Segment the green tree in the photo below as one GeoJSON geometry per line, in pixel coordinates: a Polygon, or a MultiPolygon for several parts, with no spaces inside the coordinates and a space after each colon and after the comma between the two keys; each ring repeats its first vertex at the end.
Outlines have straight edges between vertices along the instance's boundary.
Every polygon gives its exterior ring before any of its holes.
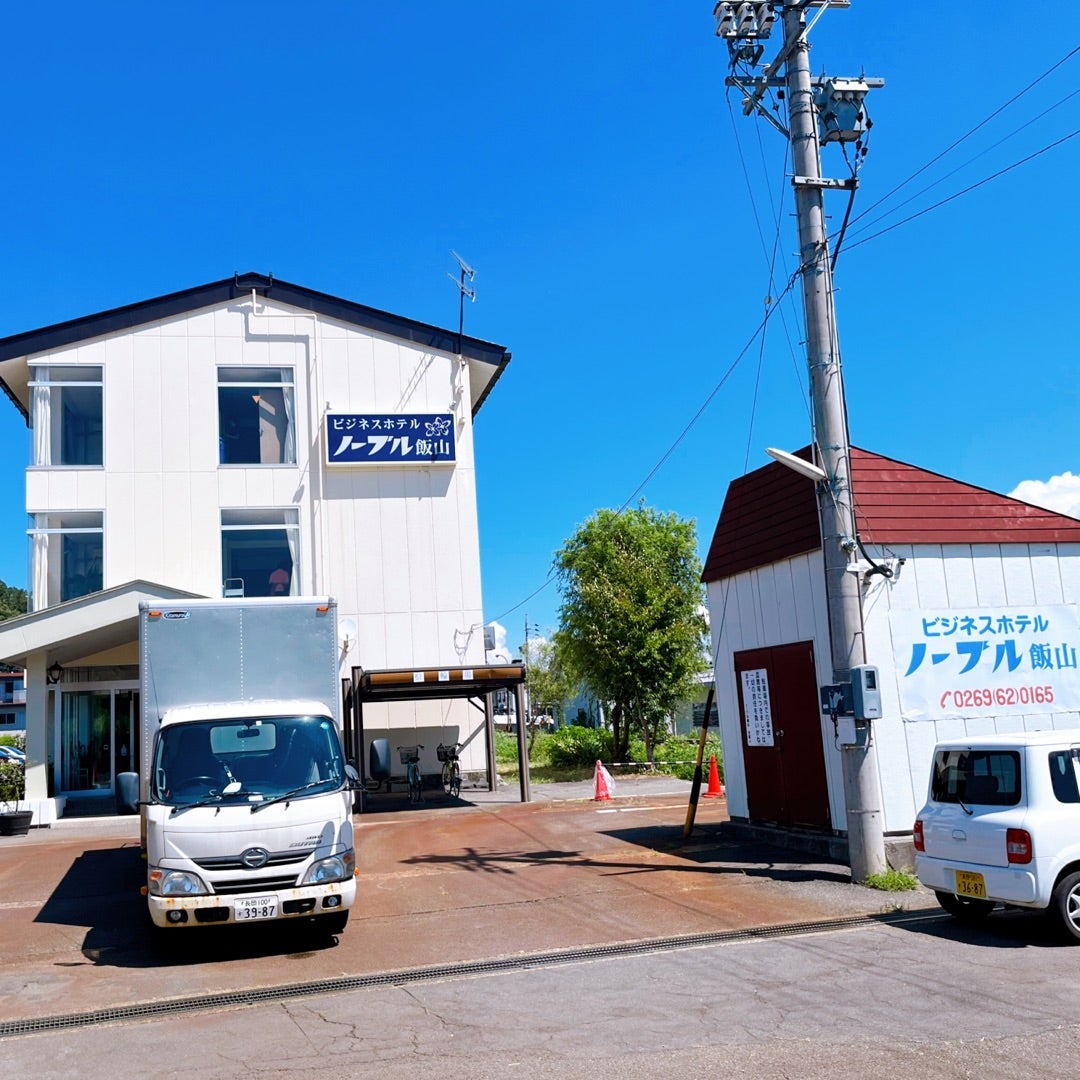
{"type": "Polygon", "coordinates": [[[0,621],[8,619],[26,613],[28,605],[28,600],[26,591],[22,589],[11,587],[0,581],[0,621]]]}
{"type": "Polygon", "coordinates": [[[537,717],[556,707],[562,708],[567,700],[574,696],[576,687],[568,675],[560,650],[554,642],[541,637],[533,637],[522,647],[522,654],[526,664],[529,701],[528,718],[529,748],[531,753],[538,728],[537,717]]]}
{"type": "Polygon", "coordinates": [[[555,568],[562,598],[561,627],[555,639],[568,673],[609,705],[615,760],[626,760],[631,733],[641,735],[650,762],[658,734],[676,705],[694,695],[695,676],[708,668],[704,649],[705,622],[701,613],[702,593],[694,523],[641,505],[637,509],[620,512],[600,509],[580,527],[555,556],[555,568]]]}

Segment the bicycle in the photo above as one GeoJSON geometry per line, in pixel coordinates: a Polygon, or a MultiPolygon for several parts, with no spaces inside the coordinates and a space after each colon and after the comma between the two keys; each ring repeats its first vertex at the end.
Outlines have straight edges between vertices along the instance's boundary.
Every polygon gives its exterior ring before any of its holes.
{"type": "Polygon", "coordinates": [[[397,747],[401,764],[407,765],[407,773],[410,803],[418,803],[423,801],[423,778],[419,763],[419,752],[424,749],[423,744],[413,746],[401,746],[397,747]]]}
{"type": "Polygon", "coordinates": [[[444,792],[455,798],[459,796],[461,784],[461,773],[459,761],[460,743],[456,743],[448,745],[439,744],[436,752],[439,761],[443,763],[442,772],[442,781],[444,792]]]}

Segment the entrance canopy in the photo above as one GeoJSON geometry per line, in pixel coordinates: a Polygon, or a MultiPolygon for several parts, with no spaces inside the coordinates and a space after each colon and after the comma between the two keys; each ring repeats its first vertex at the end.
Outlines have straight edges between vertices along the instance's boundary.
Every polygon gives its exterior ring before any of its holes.
{"type": "Polygon", "coordinates": [[[134,646],[137,657],[139,603],[193,598],[196,594],[141,580],[135,580],[113,588],[97,592],[0,623],[0,662],[30,669],[34,654],[45,652],[44,664],[73,664],[124,646],[134,646]]]}

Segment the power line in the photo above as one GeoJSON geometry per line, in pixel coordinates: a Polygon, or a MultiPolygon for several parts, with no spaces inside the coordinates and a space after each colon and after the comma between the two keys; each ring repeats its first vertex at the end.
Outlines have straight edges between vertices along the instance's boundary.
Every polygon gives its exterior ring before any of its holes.
{"type": "Polygon", "coordinates": [[[1076,129],[1067,135],[989,176],[887,227],[871,234],[849,246],[849,251],[915,220],[979,188],[1024,165],[1080,135],[1080,129],[1076,129]]]}
{"type": "Polygon", "coordinates": [[[871,205],[855,218],[856,222],[870,213],[967,140],[1059,68],[1080,52],[1080,46],[1076,46],[1057,62],[959,138],[923,165],[902,182],[871,205]]]}

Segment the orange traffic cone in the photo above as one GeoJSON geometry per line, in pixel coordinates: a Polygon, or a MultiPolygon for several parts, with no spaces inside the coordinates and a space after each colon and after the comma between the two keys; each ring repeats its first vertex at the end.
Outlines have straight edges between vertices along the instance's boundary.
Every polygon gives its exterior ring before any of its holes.
{"type": "Polygon", "coordinates": [[[717,798],[724,797],[725,792],[719,780],[718,769],[715,754],[710,757],[710,772],[708,786],[704,798],[717,798]]]}
{"type": "Polygon", "coordinates": [[[602,765],[601,761],[597,760],[595,774],[595,801],[608,801],[612,799],[613,795],[614,784],[611,776],[607,769],[602,765]]]}

